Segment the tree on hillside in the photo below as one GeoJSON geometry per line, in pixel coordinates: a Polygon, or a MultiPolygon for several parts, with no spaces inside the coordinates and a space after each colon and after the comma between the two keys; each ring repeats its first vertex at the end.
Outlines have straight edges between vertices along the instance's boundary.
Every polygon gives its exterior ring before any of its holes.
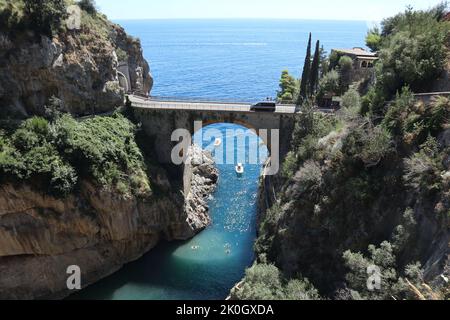
{"type": "Polygon", "coordinates": [[[92,15],[94,15],[98,12],[97,11],[95,0],[80,0],[78,3],[79,7],[83,10],[92,15]]]}
{"type": "Polygon", "coordinates": [[[342,56],[339,60],[339,68],[340,80],[341,92],[346,92],[352,82],[353,62],[353,60],[348,56],[342,56]]]}
{"type": "Polygon", "coordinates": [[[309,35],[309,39],[307,49],[303,71],[302,75],[300,88],[300,92],[297,104],[301,104],[308,94],[308,85],[310,76],[311,66],[311,51],[312,39],[312,35],[311,32],[309,35]]]}
{"type": "Polygon", "coordinates": [[[66,18],[67,14],[67,9],[65,0],[29,0],[25,2],[25,6],[24,11],[30,28],[39,33],[51,36],[60,29],[62,21],[66,18]]]}
{"type": "Polygon", "coordinates": [[[327,51],[324,48],[322,44],[320,51],[320,60],[319,79],[327,73],[330,69],[330,62],[329,60],[327,51]]]}
{"type": "Polygon", "coordinates": [[[279,101],[284,102],[293,102],[298,92],[298,82],[295,78],[291,76],[287,70],[284,70],[282,73],[279,86],[280,86],[280,91],[278,91],[277,97],[279,101]]]}
{"type": "Polygon", "coordinates": [[[379,28],[377,27],[372,28],[374,29],[369,30],[367,35],[366,38],[366,46],[370,48],[372,52],[377,52],[381,49],[381,45],[382,39],[379,28]]]}
{"type": "Polygon", "coordinates": [[[340,86],[339,74],[338,74],[336,70],[333,69],[322,77],[319,82],[319,89],[317,97],[319,99],[325,96],[326,95],[334,95],[339,92],[340,86]]]}
{"type": "Polygon", "coordinates": [[[316,47],[314,56],[311,67],[310,76],[310,94],[314,94],[317,90],[319,78],[320,60],[321,49],[320,48],[320,41],[316,41],[316,47]]]}

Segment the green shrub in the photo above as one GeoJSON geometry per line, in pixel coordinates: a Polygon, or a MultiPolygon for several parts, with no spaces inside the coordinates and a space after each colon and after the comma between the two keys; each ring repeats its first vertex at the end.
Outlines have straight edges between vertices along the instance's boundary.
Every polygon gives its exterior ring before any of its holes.
{"type": "Polygon", "coordinates": [[[370,128],[364,136],[362,141],[363,143],[363,147],[359,155],[366,167],[372,167],[378,165],[383,158],[393,149],[393,145],[392,140],[390,133],[381,126],[378,126],[374,128],[370,128]]]}
{"type": "MultiPolygon", "coordinates": [[[[0,29],[6,33],[11,33],[14,31],[19,31],[23,26],[22,20],[23,12],[23,8],[21,8],[22,3],[19,1],[10,1],[0,0],[0,29]]],[[[6,46],[2,48],[7,48],[6,46]]]]}
{"type": "Polygon", "coordinates": [[[66,0],[27,0],[25,3],[24,12],[30,28],[38,33],[42,33],[50,37],[59,31],[62,26],[62,22],[67,16],[66,0]]]}
{"type": "Polygon", "coordinates": [[[352,82],[353,70],[353,59],[347,56],[342,56],[339,60],[339,64],[340,86],[340,91],[343,92],[347,91],[352,82]]]}
{"type": "Polygon", "coordinates": [[[142,155],[135,141],[135,126],[122,116],[118,115],[110,117],[96,117],[80,122],[76,121],[69,114],[63,114],[50,123],[43,118],[35,117],[25,121],[18,129],[9,136],[2,133],[0,137],[0,172],[18,179],[29,179],[35,177],[39,177],[46,180],[54,193],[62,195],[66,195],[74,190],[80,178],[91,180],[97,183],[102,187],[110,189],[115,188],[124,195],[146,195],[151,191],[142,155]]]}
{"type": "Polygon", "coordinates": [[[319,81],[318,99],[319,98],[323,97],[326,95],[333,95],[338,93],[340,89],[339,80],[339,75],[337,71],[335,70],[331,70],[322,77],[319,81]]]}
{"type": "Polygon", "coordinates": [[[44,107],[45,113],[45,118],[50,121],[52,122],[61,117],[65,110],[62,100],[54,96],[52,96],[44,107]]]}
{"type": "Polygon", "coordinates": [[[297,168],[297,158],[294,152],[290,151],[292,152],[289,152],[283,164],[281,172],[283,176],[284,177],[290,179],[288,178],[292,178],[297,168]]]}
{"type": "Polygon", "coordinates": [[[316,289],[310,284],[308,280],[286,280],[275,266],[264,264],[256,264],[252,267],[247,269],[244,281],[240,290],[235,290],[232,294],[233,297],[239,300],[318,300],[320,297],[316,289]]]}
{"type": "Polygon", "coordinates": [[[287,103],[293,103],[294,100],[296,100],[299,93],[299,88],[300,84],[298,80],[291,76],[287,70],[284,70],[282,73],[279,85],[280,89],[277,94],[277,98],[280,102],[287,103]]]}
{"type": "Polygon", "coordinates": [[[300,188],[301,193],[308,191],[309,195],[313,193],[319,189],[322,182],[322,172],[320,167],[318,163],[308,160],[299,171],[295,177],[297,181],[300,188]]]}
{"type": "Polygon", "coordinates": [[[126,61],[128,61],[128,53],[122,49],[117,47],[116,52],[118,59],[119,62],[126,61]]]}
{"type": "Polygon", "coordinates": [[[367,168],[377,166],[381,161],[384,158],[393,150],[393,145],[391,135],[386,129],[381,126],[375,126],[368,120],[361,119],[352,124],[350,132],[343,141],[342,151],[348,159],[353,161],[357,159],[361,161],[365,166],[367,168]]]}
{"type": "Polygon", "coordinates": [[[372,52],[376,52],[380,50],[382,45],[382,37],[378,28],[379,27],[377,27],[370,29],[366,37],[366,46],[370,48],[372,52]]]}
{"type": "Polygon", "coordinates": [[[423,289],[423,271],[420,263],[413,263],[406,266],[400,274],[396,271],[397,262],[397,258],[394,251],[394,248],[390,242],[385,241],[378,247],[370,245],[368,249],[368,255],[367,257],[360,253],[354,253],[350,251],[346,251],[343,256],[346,266],[349,270],[346,276],[348,286],[354,299],[385,300],[418,299],[410,289],[407,284],[405,278],[417,287],[423,289]],[[378,267],[380,272],[380,290],[369,290],[367,285],[368,283],[368,267],[378,267]]]}
{"type": "Polygon", "coordinates": [[[350,120],[359,116],[361,112],[361,97],[358,92],[358,91],[352,88],[350,88],[342,97],[341,108],[342,106],[342,108],[340,112],[344,119],[350,119],[350,120]]]}
{"type": "Polygon", "coordinates": [[[34,147],[41,145],[47,139],[49,131],[48,122],[43,118],[35,117],[25,121],[13,135],[12,140],[13,145],[19,150],[24,151],[30,150],[34,147]]]}
{"type": "Polygon", "coordinates": [[[403,122],[405,118],[409,113],[415,103],[415,99],[412,93],[408,87],[404,87],[401,94],[397,94],[395,101],[390,105],[388,107],[387,111],[383,120],[383,125],[391,132],[395,135],[403,135],[403,122]]]}
{"type": "Polygon", "coordinates": [[[97,10],[95,0],[82,0],[78,2],[79,7],[86,12],[91,15],[95,15],[97,14],[97,10]]]}
{"type": "Polygon", "coordinates": [[[438,97],[433,101],[432,101],[430,105],[429,116],[425,123],[427,129],[430,134],[439,134],[444,127],[444,125],[450,124],[450,99],[443,97],[438,97]]]}
{"type": "MultiPolygon", "coordinates": [[[[121,186],[121,190],[125,190],[123,183],[129,186],[134,176],[142,176],[144,171],[143,157],[135,141],[134,137],[136,129],[133,124],[122,116],[118,115],[111,117],[95,117],[79,123],[75,121],[69,116],[64,116],[55,122],[56,135],[55,140],[60,149],[63,150],[65,155],[79,172],[83,172],[92,175],[103,187],[121,186]]],[[[139,189],[148,192],[150,188],[141,185],[139,189]]],[[[138,182],[143,179],[137,179],[138,182]]]]}
{"type": "Polygon", "coordinates": [[[427,141],[422,145],[420,151],[412,156],[411,158],[405,160],[406,172],[404,178],[406,184],[418,193],[426,193],[435,192],[441,190],[443,181],[442,180],[442,173],[444,170],[442,163],[442,159],[440,154],[438,144],[435,138],[429,137],[427,141]]]}
{"type": "Polygon", "coordinates": [[[407,85],[415,92],[422,92],[427,91],[443,70],[447,57],[447,50],[446,46],[450,30],[450,26],[448,22],[443,22],[438,19],[434,10],[426,11],[413,11],[409,9],[404,13],[400,14],[393,18],[385,21],[383,24],[383,33],[385,37],[383,47],[380,51],[380,60],[377,64],[377,84],[383,88],[384,92],[388,97],[394,94],[403,87],[407,85]]]}
{"type": "Polygon", "coordinates": [[[61,162],[53,162],[52,175],[50,183],[53,190],[62,195],[66,195],[72,192],[77,183],[78,178],[76,172],[74,168],[68,164],[61,162]]]}

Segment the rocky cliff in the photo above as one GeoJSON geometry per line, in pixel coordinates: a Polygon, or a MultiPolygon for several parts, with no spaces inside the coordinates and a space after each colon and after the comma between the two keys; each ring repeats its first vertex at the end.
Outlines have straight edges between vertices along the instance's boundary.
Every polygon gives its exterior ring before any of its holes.
{"type": "MultiPolygon", "coordinates": [[[[71,172],[80,179],[69,194],[57,196],[51,193],[39,168],[43,166],[44,158],[49,159],[35,143],[27,147],[25,153],[38,148],[36,166],[27,178],[5,169],[10,165],[1,157],[11,151],[9,133],[0,130],[0,225],[0,299],[44,299],[64,298],[73,292],[67,289],[67,268],[72,265],[80,266],[83,288],[115,272],[125,264],[142,256],[162,240],[186,240],[202,230],[210,223],[206,199],[213,190],[218,177],[212,158],[197,148],[192,148],[184,172],[184,196],[154,159],[154,151],[144,152],[145,146],[136,147],[133,126],[124,125],[131,130],[125,134],[116,127],[103,128],[102,142],[105,146],[103,155],[95,159],[99,168],[110,165],[132,180],[133,173],[125,170],[130,164],[115,154],[108,165],[104,162],[119,145],[123,147],[119,152],[130,152],[129,147],[138,148],[134,166],[143,171],[139,178],[154,191],[132,193],[119,191],[116,185],[105,186],[98,182],[88,168],[79,168],[81,154],[74,155],[72,164],[79,172],[71,172]]],[[[0,120],[21,119],[44,115],[52,96],[62,101],[59,111],[77,116],[92,115],[112,111],[123,104],[125,88],[120,86],[126,80],[129,91],[147,95],[153,84],[148,63],[144,59],[139,41],[127,35],[121,27],[110,22],[102,15],[82,12],[81,29],[60,31],[49,37],[30,29],[15,27],[0,30],[0,120]]],[[[85,148],[94,148],[89,134],[81,139],[89,140],[85,148]]],[[[36,132],[31,133],[29,138],[39,144],[36,132]]],[[[49,128],[44,120],[33,118],[38,122],[49,128]]],[[[55,156],[65,150],[57,150],[51,147],[55,156]]],[[[22,6],[12,6],[15,11],[22,6]]],[[[0,11],[3,17],[9,13],[0,11]]]]}
{"type": "Polygon", "coordinates": [[[205,226],[209,225],[211,221],[208,213],[208,209],[207,199],[215,189],[219,176],[218,170],[216,169],[214,160],[211,154],[207,151],[203,151],[200,147],[193,145],[189,150],[185,166],[184,177],[185,210],[188,216],[188,221],[192,228],[192,229],[197,230],[205,226]]]}
{"type": "Polygon", "coordinates": [[[62,100],[65,111],[78,115],[108,112],[123,104],[124,91],[119,84],[119,61],[129,71],[129,90],[144,94],[149,93],[153,84],[148,64],[143,57],[140,41],[127,35],[121,27],[111,23],[99,14],[95,19],[87,17],[89,23],[82,24],[81,29],[57,34],[52,38],[36,34],[32,31],[14,32],[5,32],[0,29],[0,118],[24,118],[34,115],[44,115],[44,107],[53,95],[62,100]]]}
{"type": "MultiPolygon", "coordinates": [[[[80,192],[62,199],[55,198],[24,183],[1,185],[0,190],[0,275],[0,299],[34,299],[61,298],[71,294],[66,285],[67,276],[66,271],[69,266],[76,265],[81,268],[83,288],[113,273],[129,262],[139,258],[157,244],[162,239],[169,240],[185,240],[191,237],[209,225],[210,221],[206,199],[214,189],[218,174],[211,156],[198,148],[192,148],[185,168],[186,194],[185,199],[176,193],[169,193],[144,197],[125,197],[114,192],[101,190],[89,181],[82,181],[80,192]]],[[[167,181],[162,170],[157,170],[161,181],[167,181]]],[[[159,187],[167,188],[167,182],[159,187]]]]}
{"type": "MultiPolygon", "coordinates": [[[[450,276],[449,258],[450,242],[448,207],[450,175],[450,157],[448,151],[450,147],[450,128],[438,134],[437,141],[442,156],[442,167],[438,174],[442,179],[442,185],[433,193],[424,196],[412,191],[410,187],[403,187],[404,171],[401,161],[388,160],[393,163],[378,165],[381,171],[356,168],[352,163],[350,175],[336,183],[336,177],[344,171],[343,167],[331,166],[331,159],[320,162],[307,161],[288,179],[282,175],[262,177],[259,199],[260,215],[260,235],[256,245],[259,261],[273,263],[291,277],[300,274],[308,278],[326,295],[339,299],[359,299],[350,295],[345,274],[349,267],[344,265],[343,253],[347,250],[366,253],[368,245],[392,241],[394,255],[392,264],[397,268],[395,276],[402,275],[403,269],[409,263],[420,262],[421,268],[418,286],[423,285],[422,292],[429,299],[441,298],[450,289],[448,280],[450,276]],[[363,189],[356,189],[352,183],[350,189],[346,189],[349,182],[360,174],[359,170],[363,172],[363,177],[371,176],[370,184],[363,189]],[[366,192],[366,196],[358,203],[353,195],[366,192]],[[380,184],[380,179],[390,179],[398,181],[392,185],[385,183],[380,184]],[[427,296],[429,285],[436,291],[427,296]],[[344,298],[339,295],[348,290],[344,298]],[[332,291],[344,287],[344,291],[332,291]]],[[[339,133],[333,132],[318,141],[317,151],[320,156],[329,152],[342,152],[353,129],[345,129],[339,133]]],[[[423,163],[419,163],[426,170],[431,170],[423,163]]],[[[365,263],[361,255],[360,268],[365,263]]],[[[365,277],[365,268],[360,275],[365,277]]],[[[387,278],[385,270],[382,276],[387,278]]]]}

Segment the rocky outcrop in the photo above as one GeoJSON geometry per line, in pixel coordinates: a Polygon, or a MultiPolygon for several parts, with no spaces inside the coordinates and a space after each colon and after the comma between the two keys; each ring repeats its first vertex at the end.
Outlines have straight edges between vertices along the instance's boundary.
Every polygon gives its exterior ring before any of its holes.
{"type": "Polygon", "coordinates": [[[72,293],[67,288],[67,267],[74,265],[79,266],[82,273],[82,286],[85,287],[119,270],[124,264],[137,259],[154,247],[161,240],[187,240],[208,226],[211,220],[208,214],[207,198],[214,191],[218,176],[211,154],[193,146],[189,152],[184,174],[185,197],[172,193],[170,184],[162,169],[152,179],[160,190],[165,190],[163,195],[155,196],[125,197],[112,190],[101,189],[86,180],[81,183],[80,191],[63,199],[53,197],[30,185],[20,183],[0,185],[0,275],[0,299],[47,299],[62,298],[72,293]]]}
{"type": "MultiPolygon", "coordinates": [[[[160,239],[171,240],[185,240],[206,227],[209,222],[206,211],[193,208],[183,211],[183,197],[172,195],[125,198],[112,191],[100,190],[89,182],[84,181],[78,194],[62,199],[52,197],[28,185],[3,185],[0,190],[0,279],[0,299],[23,299],[60,298],[72,293],[66,288],[67,273],[67,266],[74,265],[81,267],[83,288],[115,272],[125,264],[140,257],[156,245],[160,239]]],[[[197,174],[193,173],[192,185],[194,190],[185,201],[194,203],[199,196],[196,191],[205,192],[210,189],[207,182],[202,186],[197,174]]]]}
{"type": "MultiPolygon", "coordinates": [[[[420,261],[423,269],[424,281],[436,290],[442,290],[447,286],[450,275],[450,229],[449,220],[436,212],[443,203],[436,204],[436,196],[419,201],[416,193],[400,189],[392,191],[393,196],[389,199],[384,192],[374,193],[373,203],[358,216],[354,214],[347,216],[350,209],[340,214],[337,206],[328,207],[329,195],[321,195],[311,204],[310,195],[318,193],[333,182],[326,168],[331,162],[326,160],[321,163],[306,161],[300,169],[290,178],[283,177],[279,174],[274,176],[262,176],[260,183],[259,204],[259,215],[260,237],[257,242],[257,247],[262,248],[261,252],[285,272],[290,275],[298,273],[308,277],[315,285],[319,284],[325,293],[330,289],[319,281],[328,276],[324,269],[331,275],[326,282],[339,286],[345,280],[333,278],[340,273],[348,272],[347,269],[336,268],[342,263],[341,254],[350,248],[356,252],[364,252],[367,244],[395,241],[394,237],[389,234],[393,230],[404,230],[404,226],[398,227],[406,209],[410,208],[415,221],[408,244],[397,258],[399,263],[403,267],[408,263],[420,261]],[[363,235],[354,236],[358,230],[349,226],[355,222],[361,225],[366,217],[374,216],[377,211],[381,212],[376,221],[370,224],[370,230],[363,235]],[[314,180],[322,180],[321,184],[315,184],[314,180]],[[332,222],[327,221],[328,217],[333,217],[332,222]],[[338,219],[346,219],[344,224],[338,219]],[[320,218],[322,212],[326,213],[320,218]],[[324,268],[323,261],[327,263],[324,268]]],[[[342,149],[344,140],[350,131],[347,127],[338,132],[333,132],[318,141],[318,149],[334,155],[342,149]]],[[[447,171],[442,172],[443,184],[442,189],[446,194],[445,199],[449,199],[450,173],[450,159],[447,153],[443,158],[447,171]]],[[[442,149],[450,147],[450,130],[446,129],[437,138],[442,149]]],[[[404,175],[398,166],[389,169],[385,168],[384,175],[404,175]]],[[[343,168],[333,167],[334,173],[343,168]]]]}
{"type": "Polygon", "coordinates": [[[204,151],[199,147],[194,144],[189,150],[186,161],[184,172],[184,183],[185,205],[185,210],[191,230],[197,230],[203,228],[212,222],[208,213],[209,209],[207,202],[208,198],[215,189],[219,176],[218,170],[215,167],[215,163],[211,153],[204,151]]]}
{"type": "Polygon", "coordinates": [[[124,100],[124,90],[119,86],[118,69],[119,58],[125,59],[130,71],[130,91],[138,92],[144,94],[150,92],[153,82],[148,64],[143,57],[141,45],[139,41],[127,35],[122,28],[98,17],[96,23],[97,30],[87,28],[77,31],[66,32],[51,39],[43,35],[37,36],[31,32],[11,35],[0,32],[0,118],[24,118],[34,115],[44,115],[44,107],[53,95],[62,100],[65,110],[76,115],[86,115],[111,111],[115,108],[122,105],[124,100]],[[121,57],[117,57],[119,52],[123,53],[121,57]]]}
{"type": "Polygon", "coordinates": [[[148,62],[144,59],[141,44],[139,39],[127,35],[123,28],[118,25],[112,25],[112,31],[111,35],[112,41],[118,49],[126,53],[126,57],[118,57],[120,61],[126,63],[128,67],[131,84],[131,91],[141,94],[148,94],[151,90],[153,86],[153,79],[150,72],[150,68],[148,62]]]}

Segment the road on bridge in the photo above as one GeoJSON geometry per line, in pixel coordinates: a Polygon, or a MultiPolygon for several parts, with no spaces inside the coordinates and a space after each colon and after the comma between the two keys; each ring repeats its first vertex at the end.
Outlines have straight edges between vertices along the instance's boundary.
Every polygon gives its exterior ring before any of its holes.
{"type": "MultiPolygon", "coordinates": [[[[235,112],[250,113],[252,104],[248,103],[232,103],[208,101],[184,101],[178,100],[168,101],[156,98],[146,98],[129,94],[128,98],[134,108],[154,109],[171,110],[209,111],[224,112],[235,112]]],[[[295,105],[290,105],[278,104],[275,113],[280,114],[295,114],[297,111],[295,105]]]]}

